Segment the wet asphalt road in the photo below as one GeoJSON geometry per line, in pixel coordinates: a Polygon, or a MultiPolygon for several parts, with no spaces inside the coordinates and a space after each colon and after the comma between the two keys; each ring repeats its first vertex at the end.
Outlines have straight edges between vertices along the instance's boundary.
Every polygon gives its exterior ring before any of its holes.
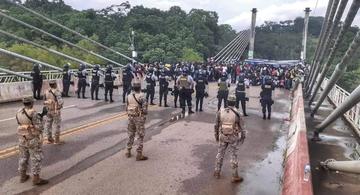
{"type": "MultiPolygon", "coordinates": [[[[274,96],[273,116],[272,120],[263,120],[258,98],[260,90],[257,86],[252,88],[247,92],[250,99],[247,107],[249,116],[244,118],[248,134],[245,142],[239,149],[239,170],[245,181],[240,184],[230,184],[231,170],[228,155],[224,161],[224,166],[221,179],[217,180],[212,177],[217,147],[214,137],[213,128],[217,104],[216,95],[216,86],[212,83],[209,89],[210,96],[205,102],[205,112],[179,118],[180,109],[152,106],[146,125],[146,140],[143,152],[151,159],[143,162],[136,162],[134,157],[129,159],[123,157],[127,139],[127,122],[125,117],[120,117],[95,126],[74,132],[64,137],[66,144],[61,146],[45,145],[43,149],[45,158],[43,162],[42,176],[50,179],[50,184],[42,187],[33,187],[30,182],[23,184],[18,183],[16,155],[0,160],[0,194],[97,194],[279,194],[285,138],[288,127],[287,123],[284,119],[288,118],[290,103],[288,91],[276,89],[274,96]]],[[[101,101],[81,100],[70,98],[65,99],[67,108],[63,112],[63,129],[70,129],[84,124],[113,116],[125,111],[118,95],[114,104],[108,104],[101,101]]],[[[20,103],[0,105],[2,111],[0,115],[0,148],[6,148],[16,144],[16,137],[15,132],[16,122],[10,119],[19,107],[20,103]]],[[[172,96],[169,105],[173,106],[172,96]]]]}

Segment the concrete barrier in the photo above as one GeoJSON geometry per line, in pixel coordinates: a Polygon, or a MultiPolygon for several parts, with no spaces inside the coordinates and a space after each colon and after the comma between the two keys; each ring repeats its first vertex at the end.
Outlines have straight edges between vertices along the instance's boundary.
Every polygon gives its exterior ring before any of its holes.
{"type": "MultiPolygon", "coordinates": [[[[32,90],[33,86],[31,81],[27,81],[25,82],[1,83],[0,86],[0,103],[3,103],[17,101],[21,100],[24,97],[32,96],[33,94],[32,90]]],[[[43,83],[42,90],[41,94],[43,95],[45,91],[49,89],[49,80],[44,80],[43,83]]],[[[70,88],[70,93],[75,94],[75,92],[77,88],[77,82],[75,82],[75,85],[71,85],[70,88]]],[[[57,80],[58,87],[62,92],[62,80],[57,80]]]]}
{"type": "Polygon", "coordinates": [[[288,134],[287,143],[287,149],[284,164],[285,165],[284,169],[282,191],[282,195],[312,195],[313,193],[312,187],[311,172],[307,138],[306,132],[307,132],[306,126],[303,95],[302,88],[302,84],[299,84],[297,89],[295,90],[293,100],[291,111],[291,122],[288,134]]]}

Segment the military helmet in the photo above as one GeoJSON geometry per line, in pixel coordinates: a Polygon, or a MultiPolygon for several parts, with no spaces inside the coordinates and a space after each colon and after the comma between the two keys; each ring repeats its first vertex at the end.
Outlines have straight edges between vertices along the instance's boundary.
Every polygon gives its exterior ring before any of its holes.
{"type": "Polygon", "coordinates": [[[132,84],[133,89],[134,88],[137,87],[141,87],[141,82],[138,80],[136,78],[132,84]]]}
{"type": "Polygon", "coordinates": [[[56,80],[50,80],[49,83],[49,85],[53,85],[57,84],[56,80]]]}
{"type": "Polygon", "coordinates": [[[229,95],[227,99],[227,103],[229,107],[230,105],[232,107],[236,105],[236,97],[233,95],[229,95]]]}
{"type": "Polygon", "coordinates": [[[34,101],[33,97],[29,96],[30,97],[24,97],[22,101],[24,104],[27,104],[35,102],[34,101]]]}

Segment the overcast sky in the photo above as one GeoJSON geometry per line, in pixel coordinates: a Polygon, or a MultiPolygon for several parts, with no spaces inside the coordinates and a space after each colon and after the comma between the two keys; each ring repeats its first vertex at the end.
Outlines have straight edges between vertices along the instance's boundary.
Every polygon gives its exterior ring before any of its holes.
{"type": "MultiPolygon", "coordinates": [[[[305,7],[310,7],[312,11],[310,15],[320,15],[324,16],[328,0],[251,0],[225,0],[221,1],[217,0],[129,0],[129,2],[132,6],[139,5],[143,5],[150,8],[157,8],[163,10],[167,10],[172,6],[179,6],[188,12],[193,8],[208,10],[217,12],[219,16],[219,22],[222,24],[230,24],[237,30],[247,29],[250,25],[251,15],[250,9],[254,8],[258,8],[257,25],[261,24],[265,21],[280,21],[289,19],[292,20],[299,16],[303,16],[305,7]]],[[[93,8],[94,9],[101,9],[114,4],[119,4],[127,0],[63,0],[69,5],[76,9],[80,10],[93,8]]],[[[360,18],[358,14],[355,24],[360,24],[360,18]]],[[[349,0],[347,8],[349,8],[353,0],[349,0]]]]}

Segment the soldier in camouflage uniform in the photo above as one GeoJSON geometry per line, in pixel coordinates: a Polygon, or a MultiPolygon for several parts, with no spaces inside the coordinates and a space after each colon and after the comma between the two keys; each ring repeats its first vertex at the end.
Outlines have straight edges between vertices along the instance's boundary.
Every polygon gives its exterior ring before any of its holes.
{"type": "Polygon", "coordinates": [[[47,135],[47,140],[48,144],[61,144],[64,142],[60,141],[60,136],[61,114],[61,110],[63,106],[64,102],[62,98],[61,93],[57,88],[57,84],[55,80],[49,81],[50,89],[45,92],[45,95],[44,100],[45,98],[44,104],[47,108],[48,111],[46,119],[45,128],[47,135]],[[54,130],[55,132],[55,141],[52,136],[52,131],[54,130]]]}
{"type": "Polygon", "coordinates": [[[133,84],[133,92],[127,96],[127,106],[126,110],[128,115],[129,124],[128,122],[128,131],[129,139],[127,144],[127,148],[126,157],[131,158],[131,150],[134,142],[135,134],[138,133],[138,144],[136,160],[139,161],[146,160],[149,158],[143,155],[142,150],[143,152],[143,142],[145,134],[145,124],[147,112],[147,101],[142,92],[141,94],[141,85],[139,81],[135,81],[133,84]]]}
{"type": "Polygon", "coordinates": [[[20,182],[23,183],[29,179],[29,175],[26,174],[30,158],[31,164],[31,172],[33,176],[33,185],[42,185],[48,183],[48,181],[40,178],[39,174],[41,170],[41,162],[43,158],[42,147],[42,133],[43,129],[42,120],[42,116],[45,115],[46,110],[41,114],[36,112],[33,107],[33,98],[23,98],[24,108],[20,109],[16,114],[16,118],[18,125],[17,133],[19,137],[19,164],[20,182]]]}
{"type": "Polygon", "coordinates": [[[214,175],[216,178],[220,178],[220,173],[223,162],[223,159],[227,148],[230,147],[231,157],[231,163],[233,171],[232,182],[234,183],[243,181],[243,178],[239,177],[237,168],[238,164],[237,153],[239,144],[244,142],[245,136],[245,132],[242,127],[242,121],[240,115],[235,107],[236,101],[236,97],[229,96],[228,100],[228,108],[223,108],[218,112],[216,116],[215,133],[215,138],[217,142],[219,142],[218,152],[216,158],[215,170],[214,175]]]}

